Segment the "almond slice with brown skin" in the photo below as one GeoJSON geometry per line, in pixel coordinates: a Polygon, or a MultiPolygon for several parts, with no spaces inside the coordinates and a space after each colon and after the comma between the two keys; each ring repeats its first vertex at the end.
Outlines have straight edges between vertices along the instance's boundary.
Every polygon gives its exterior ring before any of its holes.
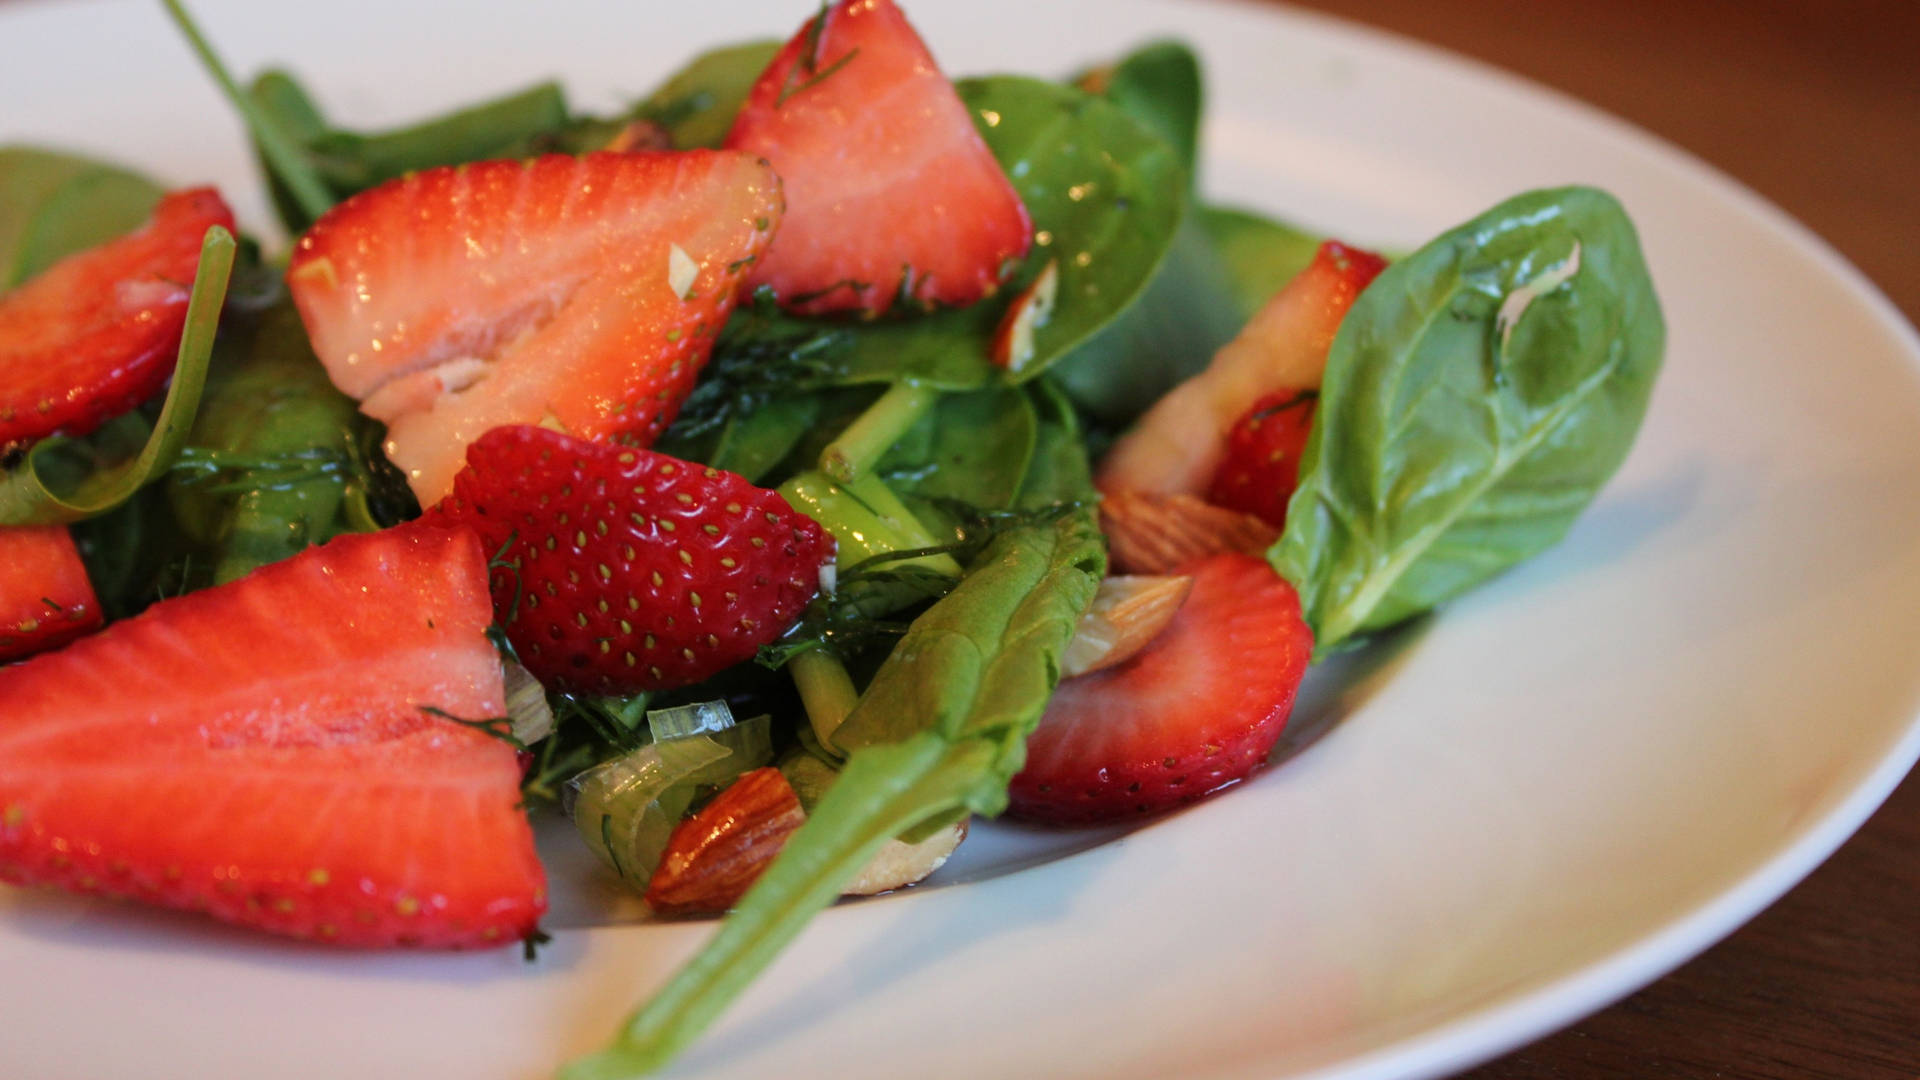
{"type": "Polygon", "coordinates": [[[1153,640],[1168,624],[1185,601],[1194,581],[1190,576],[1152,576],[1130,575],[1106,578],[1061,657],[1062,676],[1070,678],[1117,665],[1129,659],[1153,640]]]}
{"type": "Polygon", "coordinates": [[[1107,495],[1100,505],[1101,525],[1109,543],[1112,568],[1127,574],[1166,575],[1194,559],[1227,552],[1238,552],[1262,557],[1278,536],[1276,528],[1251,515],[1211,505],[1193,495],[1163,495],[1121,490],[1107,495]]]}
{"type": "Polygon", "coordinates": [[[739,900],[806,817],[795,790],[777,768],[765,767],[744,774],[699,812],[681,822],[675,829],[645,894],[646,903],[658,913],[675,915],[726,911],[739,900]]]}
{"type": "MultiPolygon", "coordinates": [[[[804,823],[806,814],[793,788],[778,768],[768,767],[747,772],[699,812],[677,825],[644,897],[655,913],[672,916],[723,913],[735,905],[781,850],[789,836],[804,823]]],[[[915,884],[943,865],[967,834],[967,822],[961,821],[913,845],[892,839],[844,890],[845,895],[871,895],[915,884]]]]}

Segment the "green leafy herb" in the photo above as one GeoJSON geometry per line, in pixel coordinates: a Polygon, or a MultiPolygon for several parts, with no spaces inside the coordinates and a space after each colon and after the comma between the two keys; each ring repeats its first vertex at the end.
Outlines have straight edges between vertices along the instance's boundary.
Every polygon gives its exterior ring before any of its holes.
{"type": "Polygon", "coordinates": [[[524,751],[528,746],[514,733],[512,717],[504,716],[481,718],[461,717],[438,707],[429,705],[419,705],[419,710],[429,716],[448,721],[460,726],[474,730],[506,743],[517,751],[524,751]]]}
{"type": "Polygon", "coordinates": [[[139,412],[124,414],[85,439],[52,437],[35,444],[20,464],[0,476],[0,526],[67,523],[104,513],[124,503],[147,482],[162,475],[173,464],[190,431],[198,406],[235,252],[235,240],[223,227],[213,226],[206,234],[189,302],[172,383],[157,419],[151,423],[139,412]]]}
{"type": "Polygon", "coordinates": [[[1633,226],[1616,200],[1591,188],[1567,188],[1524,194],[1449,232],[1382,273],[1346,315],[1332,346],[1317,415],[1283,533],[1269,557],[1296,586],[1321,650],[1424,611],[1557,542],[1624,458],[1639,427],[1665,344],[1662,316],[1633,226]]]}
{"type": "Polygon", "coordinates": [[[50,150],[23,146],[0,146],[0,291],[11,289],[63,258],[127,233],[146,221],[163,193],[161,188],[137,174],[95,161],[50,150]]]}
{"type": "Polygon", "coordinates": [[[1197,172],[1199,133],[1204,101],[1204,90],[1199,59],[1189,46],[1177,40],[1161,40],[1137,48],[1111,67],[1085,75],[1075,81],[1083,88],[1105,98],[1152,129],[1174,149],[1191,176],[1197,172]]]}
{"type": "Polygon", "coordinates": [[[1324,238],[1309,231],[1244,210],[1204,205],[1197,210],[1197,223],[1210,240],[1225,269],[1229,292],[1239,321],[1244,323],[1283,287],[1309,265],[1324,238]]]}
{"type": "Polygon", "coordinates": [[[335,389],[311,349],[299,317],[288,302],[235,326],[214,359],[199,416],[169,484],[179,518],[209,551],[213,584],[223,583],[343,533],[364,528],[345,508],[349,490],[375,482],[356,450],[358,428],[365,424],[352,401],[335,389]]]}
{"type": "MultiPolygon", "coordinates": [[[[1232,338],[1254,312],[1312,257],[1318,239],[1247,213],[1190,204],[1166,258],[1144,293],[1118,319],[1061,359],[1054,371],[1075,403],[1111,431],[1125,426],[1174,385],[1204,368],[1216,350],[1232,338]]],[[[1190,173],[1194,170],[1203,96],[1198,60],[1179,42],[1157,42],[1135,51],[1113,66],[1080,79],[1178,149],[1190,173]]]]}
{"type": "Polygon", "coordinates": [[[283,185],[308,222],[316,219],[334,204],[335,199],[311,164],[307,161],[297,138],[282,123],[280,117],[270,114],[240,87],[179,0],[162,0],[164,7],[218,86],[245,121],[276,179],[283,185]]]}
{"type": "Polygon", "coordinates": [[[719,48],[700,54],[656,89],[635,110],[637,116],[665,128],[675,149],[719,147],[758,77],[764,71],[783,43],[776,41],[755,41],[719,48]]]}

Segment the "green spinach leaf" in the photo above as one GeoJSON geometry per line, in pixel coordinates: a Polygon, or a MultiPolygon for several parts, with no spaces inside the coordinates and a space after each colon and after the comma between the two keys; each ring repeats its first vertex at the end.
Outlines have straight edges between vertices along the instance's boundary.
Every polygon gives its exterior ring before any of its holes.
{"type": "Polygon", "coordinates": [[[134,173],[91,160],[46,149],[23,146],[0,146],[0,292],[13,288],[60,259],[129,232],[146,221],[163,193],[161,187],[134,173]]]}
{"type": "Polygon", "coordinates": [[[1010,508],[1018,497],[1035,449],[1039,419],[1025,392],[1017,388],[995,388],[943,395],[930,411],[905,433],[879,461],[877,472],[896,493],[937,500],[950,500],[986,510],[1010,508]]]}
{"type": "Polygon", "coordinates": [[[1242,324],[1311,262],[1323,238],[1304,229],[1243,210],[1216,206],[1201,206],[1195,216],[1221,262],[1237,321],[1242,324]]]}
{"type": "Polygon", "coordinates": [[[1076,81],[1081,88],[1102,96],[1150,128],[1174,149],[1191,176],[1197,173],[1199,133],[1205,97],[1200,62],[1190,47],[1178,40],[1161,40],[1137,48],[1111,67],[1091,72],[1076,81]]]}
{"type": "Polygon", "coordinates": [[[1269,557],[1296,586],[1321,650],[1427,610],[1558,541],[1625,457],[1641,421],[1663,353],[1664,323],[1635,230],[1621,206],[1604,192],[1578,187],[1524,194],[1453,230],[1388,269],[1358,298],[1336,335],[1285,530],[1269,557]]]}
{"type": "Polygon", "coordinates": [[[755,41],[717,48],[699,55],[648,95],[636,110],[636,115],[666,129],[675,148],[719,147],[754,84],[783,44],[777,41],[755,41]]]}

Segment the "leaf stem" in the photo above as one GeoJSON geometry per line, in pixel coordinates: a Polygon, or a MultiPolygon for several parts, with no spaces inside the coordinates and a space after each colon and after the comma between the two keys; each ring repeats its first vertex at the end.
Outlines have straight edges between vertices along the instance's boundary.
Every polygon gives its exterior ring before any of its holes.
{"type": "Polygon", "coordinates": [[[939,390],[916,382],[902,381],[896,383],[858,417],[824,449],[819,460],[819,469],[843,485],[851,483],[867,473],[907,430],[928,413],[941,396],[939,390]]]}
{"type": "MultiPolygon", "coordinates": [[[[882,481],[870,475],[841,485],[819,471],[808,471],[791,478],[778,489],[788,502],[830,531],[838,542],[838,565],[844,569],[879,554],[940,546],[940,542],[882,481]]],[[[961,565],[949,555],[942,553],[918,557],[908,562],[956,579],[962,575],[961,565]]]]}
{"type": "Polygon", "coordinates": [[[261,150],[304,213],[311,218],[318,218],[333,206],[334,199],[297,142],[247,94],[240,87],[179,0],[162,0],[163,5],[205,67],[246,122],[261,150]]]}
{"type": "Polygon", "coordinates": [[[797,654],[786,665],[800,694],[815,735],[826,748],[837,751],[832,739],[833,733],[852,711],[858,699],[858,694],[845,667],[838,658],[824,648],[813,648],[797,654]]]}

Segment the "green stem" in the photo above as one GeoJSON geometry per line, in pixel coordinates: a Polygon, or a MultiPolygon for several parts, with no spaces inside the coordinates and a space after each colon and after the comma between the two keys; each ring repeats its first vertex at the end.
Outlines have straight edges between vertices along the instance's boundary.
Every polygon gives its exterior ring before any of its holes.
{"type": "MultiPolygon", "coordinates": [[[[790,504],[828,529],[838,541],[838,565],[845,569],[877,554],[939,546],[940,542],[883,482],[870,475],[842,485],[819,472],[810,470],[792,477],[778,489],[790,504]]],[[[963,569],[949,554],[931,554],[907,562],[958,579],[963,569]]]]}
{"type": "Polygon", "coordinates": [[[836,749],[832,740],[833,733],[852,711],[858,699],[858,694],[846,669],[838,658],[823,648],[800,652],[788,662],[787,667],[800,694],[814,732],[822,744],[830,750],[836,749]]]}
{"type": "Polygon", "coordinates": [[[303,211],[311,218],[318,218],[332,207],[334,200],[298,144],[244,92],[194,23],[179,0],[162,0],[163,5],[203,64],[247,123],[262,152],[303,211]]]}
{"type": "Polygon", "coordinates": [[[940,397],[940,391],[917,383],[903,381],[896,383],[823,450],[819,462],[820,470],[842,484],[851,483],[865,475],[900,437],[930,410],[940,397]]]}

